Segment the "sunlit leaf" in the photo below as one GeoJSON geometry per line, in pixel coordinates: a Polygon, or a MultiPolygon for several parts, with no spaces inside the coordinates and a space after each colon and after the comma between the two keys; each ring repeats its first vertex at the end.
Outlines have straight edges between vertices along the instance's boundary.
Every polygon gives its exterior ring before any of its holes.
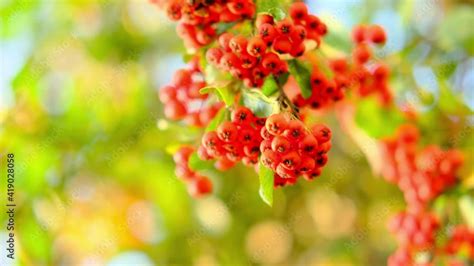
{"type": "Polygon", "coordinates": [[[255,115],[259,117],[267,117],[274,113],[277,109],[276,101],[268,98],[259,90],[254,89],[252,90],[245,90],[242,94],[242,104],[252,110],[255,115]]]}
{"type": "Polygon", "coordinates": [[[295,60],[292,60],[288,61],[289,66],[290,74],[293,75],[297,82],[300,88],[302,96],[307,99],[311,96],[312,92],[310,76],[310,70],[304,65],[299,61],[295,60]]]}
{"type": "Polygon", "coordinates": [[[221,124],[225,120],[228,114],[228,110],[226,108],[222,108],[210,122],[206,128],[206,131],[211,131],[216,130],[220,123],[221,124]]]}
{"type": "Polygon", "coordinates": [[[272,170],[266,167],[260,162],[259,165],[259,175],[260,185],[259,194],[263,201],[270,206],[274,205],[273,204],[273,200],[274,180],[274,174],[272,170]]]}
{"type": "Polygon", "coordinates": [[[200,159],[196,153],[193,153],[190,157],[188,163],[189,168],[195,171],[210,169],[212,169],[214,164],[213,163],[212,161],[204,161],[200,159]]]}
{"type": "Polygon", "coordinates": [[[402,113],[394,107],[382,107],[375,99],[369,98],[367,99],[361,100],[357,107],[355,115],[355,120],[358,126],[365,131],[368,135],[372,137],[379,138],[387,136],[392,135],[399,126],[405,122],[405,119],[402,113]]]}
{"type": "Polygon", "coordinates": [[[269,75],[265,80],[263,85],[261,89],[264,95],[266,96],[270,96],[276,92],[277,90],[278,92],[279,87],[273,75],[269,75]]]}
{"type": "Polygon", "coordinates": [[[471,193],[471,195],[466,195],[462,196],[459,200],[459,205],[461,213],[465,222],[472,228],[474,228],[474,197],[471,193]]]}

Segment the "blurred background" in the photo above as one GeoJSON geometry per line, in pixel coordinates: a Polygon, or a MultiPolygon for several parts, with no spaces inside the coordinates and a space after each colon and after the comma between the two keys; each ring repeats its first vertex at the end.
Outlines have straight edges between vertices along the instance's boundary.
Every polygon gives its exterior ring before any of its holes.
{"type": "MultiPolygon", "coordinates": [[[[183,66],[184,46],[175,33],[174,26],[164,14],[146,0],[73,0],[5,0],[0,3],[1,26],[0,45],[0,154],[16,153],[16,262],[0,257],[0,265],[345,265],[384,265],[387,257],[397,245],[386,229],[387,217],[404,208],[403,196],[396,188],[373,175],[363,152],[341,129],[334,114],[330,112],[317,119],[329,124],[335,133],[329,163],[318,180],[276,190],[273,208],[268,207],[258,196],[258,175],[241,165],[226,173],[210,170],[205,173],[214,181],[214,195],[196,200],[189,196],[183,183],[175,177],[172,156],[181,143],[194,143],[202,131],[164,120],[161,105],[156,95],[159,87],[168,83],[174,71],[183,66]]],[[[474,56],[474,7],[471,1],[375,0],[308,1],[312,12],[321,16],[330,28],[329,43],[342,49],[350,45],[349,36],[352,26],[361,22],[382,24],[388,32],[388,44],[377,52],[394,69],[391,83],[399,107],[409,106],[418,112],[423,144],[435,143],[445,148],[458,147],[468,158],[459,176],[466,187],[474,187],[473,161],[474,56]]],[[[385,126],[370,109],[371,102],[367,102],[359,115],[364,115],[359,124],[366,128],[385,126]]],[[[5,249],[6,230],[0,228],[2,255],[5,249]]],[[[2,200],[6,184],[2,177],[2,200]]],[[[6,216],[2,211],[1,220],[5,224],[6,216]]]]}

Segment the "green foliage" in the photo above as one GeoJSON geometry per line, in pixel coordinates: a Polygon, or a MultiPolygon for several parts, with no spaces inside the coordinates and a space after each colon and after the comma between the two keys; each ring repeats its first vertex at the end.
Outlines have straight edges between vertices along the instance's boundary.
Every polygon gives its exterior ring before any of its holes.
{"type": "Polygon", "coordinates": [[[449,51],[454,50],[460,46],[464,48],[471,56],[474,55],[474,28],[470,25],[474,25],[474,10],[473,6],[458,6],[450,12],[437,30],[436,34],[437,36],[436,40],[440,46],[449,51]]]}
{"type": "Polygon", "coordinates": [[[261,117],[267,117],[274,113],[278,110],[278,106],[275,100],[269,98],[264,95],[261,90],[255,89],[245,90],[242,93],[241,100],[242,104],[250,109],[256,116],[261,117]]]}
{"type": "Polygon", "coordinates": [[[228,109],[224,108],[222,108],[210,122],[206,128],[206,131],[211,131],[216,130],[219,125],[224,121],[225,121],[228,116],[228,109]]]}
{"type": "Polygon", "coordinates": [[[260,13],[270,13],[277,21],[283,19],[287,16],[285,11],[284,10],[282,1],[276,0],[257,0],[257,12],[260,13]]]}
{"type": "Polygon", "coordinates": [[[297,82],[300,88],[302,95],[306,99],[310,97],[312,93],[311,82],[310,78],[311,74],[310,70],[304,64],[299,61],[294,59],[295,60],[293,60],[288,61],[290,74],[293,75],[297,82]]]}
{"type": "Polygon", "coordinates": [[[459,207],[464,220],[469,227],[474,228],[474,195],[472,190],[471,194],[467,194],[462,196],[459,200],[459,207]]]}
{"type": "Polygon", "coordinates": [[[389,136],[394,134],[395,130],[402,124],[406,122],[401,112],[393,106],[387,107],[383,107],[376,101],[372,98],[368,98],[360,101],[357,106],[356,114],[355,115],[355,120],[358,126],[364,130],[368,135],[375,138],[379,138],[389,136]]]}
{"type": "Polygon", "coordinates": [[[265,80],[263,86],[261,87],[262,93],[266,96],[270,96],[272,95],[279,90],[279,86],[273,75],[269,75],[265,80]]]}
{"type": "Polygon", "coordinates": [[[194,153],[190,156],[188,164],[189,168],[195,171],[199,171],[203,170],[212,169],[214,165],[212,161],[204,161],[199,158],[197,154],[198,153],[194,153]]]}
{"type": "Polygon", "coordinates": [[[260,183],[259,194],[263,201],[270,206],[274,205],[273,204],[274,179],[274,174],[272,170],[266,167],[260,162],[259,165],[259,177],[260,183]]]}

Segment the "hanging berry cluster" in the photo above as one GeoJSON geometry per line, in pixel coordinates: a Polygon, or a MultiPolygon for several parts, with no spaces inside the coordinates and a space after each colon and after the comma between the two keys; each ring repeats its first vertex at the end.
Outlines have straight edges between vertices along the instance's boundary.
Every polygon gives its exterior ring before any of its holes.
{"type": "Polygon", "coordinates": [[[175,172],[176,176],[186,183],[188,188],[189,193],[194,196],[199,196],[207,194],[212,191],[212,184],[208,177],[203,176],[189,168],[189,160],[191,155],[195,150],[191,147],[187,146],[183,146],[174,154],[173,158],[176,165],[175,172]]]}
{"type": "Polygon", "coordinates": [[[313,15],[309,14],[305,4],[301,2],[296,2],[290,8],[290,18],[286,18],[279,21],[269,14],[264,13],[258,15],[255,24],[256,32],[254,37],[247,37],[243,35],[234,35],[230,33],[225,33],[220,36],[218,40],[219,47],[214,47],[209,49],[206,54],[207,60],[218,68],[229,72],[236,78],[243,80],[247,87],[260,87],[268,75],[272,74],[276,76],[288,72],[288,66],[285,60],[280,57],[284,55],[289,55],[293,57],[299,57],[303,55],[306,49],[305,42],[312,40],[319,43],[321,37],[325,35],[327,31],[326,26],[319,18],[313,15]]]}
{"type": "Polygon", "coordinates": [[[325,125],[316,125],[310,133],[300,120],[292,119],[288,116],[284,114],[276,114],[269,117],[262,129],[261,134],[264,139],[259,147],[262,154],[261,159],[263,164],[275,172],[274,183],[275,187],[293,184],[297,181],[298,177],[301,176],[308,180],[312,180],[320,175],[322,167],[327,163],[327,153],[331,146],[330,142],[331,132],[325,125]]]}
{"type": "Polygon", "coordinates": [[[188,48],[199,48],[209,44],[214,40],[217,35],[216,27],[218,23],[227,23],[239,21],[253,17],[255,12],[255,5],[252,0],[197,0],[193,1],[183,0],[151,0],[165,10],[169,18],[179,22],[177,28],[177,33],[184,41],[188,48]]]}
{"type": "MultiPolygon", "coordinates": [[[[272,7],[265,12],[255,13],[258,8],[253,0],[150,0],[165,10],[171,19],[178,21],[177,32],[194,58],[187,69],[179,70],[174,76],[171,84],[162,88],[159,95],[165,107],[165,115],[172,120],[184,120],[185,124],[207,128],[197,148],[185,146],[173,156],[176,163],[176,175],[185,181],[191,194],[198,196],[212,192],[211,181],[190,168],[190,157],[196,156],[203,161],[214,160],[214,167],[224,172],[239,162],[264,172],[264,176],[273,177],[273,187],[295,184],[300,176],[310,181],[319,176],[328,159],[327,154],[331,147],[331,130],[322,124],[307,129],[298,111],[305,106],[314,109],[326,108],[350,94],[360,98],[375,94],[384,106],[393,102],[389,87],[390,68],[374,56],[374,49],[385,43],[387,38],[384,30],[379,25],[358,25],[352,31],[353,50],[348,56],[331,58],[325,54],[321,41],[328,31],[327,27],[317,16],[309,14],[307,6],[302,2],[292,3],[283,17],[273,11],[283,7],[272,7]],[[268,100],[279,106],[257,116],[262,106],[253,106],[243,99],[248,92],[258,91],[260,104],[268,105],[268,100]],[[222,109],[223,104],[212,101],[208,94],[201,94],[203,87],[214,88],[226,107],[222,109]]],[[[454,255],[467,247],[471,260],[474,254],[473,231],[462,225],[457,225],[449,234],[449,240],[443,246],[437,243],[436,234],[440,233],[443,227],[439,218],[430,211],[430,203],[448,188],[456,184],[456,172],[463,160],[461,154],[454,150],[444,151],[435,146],[429,146],[421,150],[417,148],[419,134],[415,127],[405,126],[398,131],[396,137],[382,141],[384,164],[382,173],[386,180],[397,185],[402,191],[408,206],[407,210],[398,214],[391,220],[390,229],[400,243],[399,248],[388,260],[389,266],[416,265],[415,258],[419,252],[429,252],[433,255],[454,255]]]]}
{"type": "Polygon", "coordinates": [[[215,168],[222,171],[228,170],[233,167],[237,162],[241,161],[248,166],[253,166],[258,163],[258,158],[260,154],[259,149],[262,138],[260,135],[261,128],[265,125],[265,118],[259,118],[255,117],[251,110],[245,107],[240,107],[232,112],[231,121],[226,121],[219,125],[216,131],[210,131],[204,134],[202,140],[202,144],[199,148],[198,153],[199,157],[203,160],[207,160],[216,159],[215,168]]]}
{"type": "MultiPolygon", "coordinates": [[[[304,98],[301,93],[297,93],[292,99],[293,103],[300,108],[307,106],[313,109],[318,109],[326,107],[344,98],[346,90],[350,90],[360,97],[366,97],[375,93],[383,105],[388,105],[392,100],[392,96],[388,86],[388,80],[390,72],[388,66],[377,61],[373,56],[371,45],[383,45],[386,40],[384,29],[377,25],[366,26],[360,25],[353,28],[353,40],[355,44],[351,58],[319,58],[313,59],[313,69],[311,75],[311,85],[312,93],[309,98],[304,98]],[[329,70],[322,69],[321,65],[325,65],[329,70]]],[[[288,86],[293,86],[296,84],[291,84],[288,86]]]]}
{"type": "Polygon", "coordinates": [[[187,69],[180,69],[174,73],[171,84],[162,87],[159,91],[159,97],[164,106],[164,113],[166,117],[172,120],[183,120],[188,125],[199,127],[207,125],[223,105],[220,103],[207,104],[208,94],[200,94],[199,90],[206,86],[202,73],[197,64],[197,60],[192,60],[187,69]]]}
{"type": "Polygon", "coordinates": [[[382,169],[384,178],[389,182],[396,184],[403,192],[409,209],[418,210],[424,209],[429,202],[445,190],[456,182],[456,172],[463,162],[462,154],[456,150],[443,151],[438,146],[429,146],[419,152],[417,149],[417,143],[419,139],[419,133],[416,127],[409,125],[403,125],[398,131],[395,138],[387,139],[383,141],[383,156],[386,162],[382,169]]]}
{"type": "MultiPolygon", "coordinates": [[[[467,255],[471,261],[474,261],[474,230],[465,225],[458,225],[452,229],[451,235],[446,245],[443,250],[443,252],[450,256],[453,256],[462,251],[465,250],[467,251],[467,255]]],[[[463,265],[460,262],[459,265],[463,265]]]]}
{"type": "MultiPolygon", "coordinates": [[[[382,140],[382,156],[385,161],[382,170],[382,175],[388,182],[396,184],[404,194],[407,205],[407,211],[399,213],[392,218],[389,224],[390,231],[395,234],[399,244],[398,250],[388,258],[388,266],[417,265],[433,265],[429,264],[417,264],[415,260],[417,253],[428,252],[433,256],[429,261],[435,261],[434,256],[453,255],[460,250],[454,245],[448,243],[446,248],[439,248],[441,244],[436,242],[436,235],[441,232],[440,221],[430,210],[430,205],[437,196],[457,182],[456,172],[463,162],[462,154],[456,150],[443,151],[438,146],[429,146],[418,152],[417,145],[420,136],[417,128],[411,125],[403,125],[397,131],[395,137],[382,140]]],[[[467,237],[467,242],[463,240],[470,251],[471,259],[474,259],[474,242],[470,242],[471,238],[467,237]]],[[[452,239],[456,239],[456,234],[452,233],[452,239]]]]}

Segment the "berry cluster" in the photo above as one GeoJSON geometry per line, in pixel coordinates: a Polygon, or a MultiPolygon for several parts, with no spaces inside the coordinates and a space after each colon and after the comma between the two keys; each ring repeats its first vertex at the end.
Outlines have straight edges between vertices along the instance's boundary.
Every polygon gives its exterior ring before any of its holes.
{"type": "Polygon", "coordinates": [[[370,44],[376,44],[381,45],[386,42],[386,34],[383,28],[378,25],[359,25],[353,28],[352,35],[353,41],[356,45],[352,53],[352,58],[355,70],[350,73],[345,73],[346,77],[349,77],[352,84],[356,85],[355,91],[359,96],[364,97],[373,94],[377,94],[381,102],[386,105],[392,101],[392,96],[388,86],[389,68],[385,65],[381,64],[371,67],[366,66],[366,64],[373,56],[372,49],[370,44]]]}
{"type": "Polygon", "coordinates": [[[428,202],[433,199],[448,187],[453,185],[456,180],[455,174],[457,170],[461,165],[463,161],[462,154],[456,150],[442,151],[438,146],[429,146],[418,153],[417,146],[419,135],[418,129],[410,125],[403,125],[398,131],[395,138],[387,139],[383,141],[383,155],[385,162],[382,170],[382,174],[387,181],[398,185],[403,192],[409,207],[414,210],[419,210],[424,208],[428,202]]]}
{"type": "Polygon", "coordinates": [[[330,141],[331,135],[330,129],[323,125],[317,125],[309,132],[301,121],[289,119],[284,113],[275,114],[267,118],[265,125],[261,130],[261,135],[264,139],[260,145],[260,150],[262,154],[261,161],[265,166],[271,169],[275,172],[274,185],[275,187],[287,185],[296,183],[298,177],[301,175],[307,180],[311,180],[320,175],[322,167],[328,162],[327,153],[331,147],[330,141]]]}
{"type": "Polygon", "coordinates": [[[469,228],[465,225],[457,225],[453,230],[450,238],[446,246],[444,251],[449,255],[455,255],[463,249],[467,251],[467,254],[470,260],[474,261],[474,230],[469,228]]]}
{"type": "Polygon", "coordinates": [[[290,14],[291,18],[286,18],[277,22],[270,14],[259,14],[256,20],[256,26],[257,30],[256,35],[249,39],[242,35],[235,36],[230,33],[224,33],[218,38],[219,47],[215,47],[208,50],[206,54],[207,60],[222,70],[230,72],[236,78],[243,80],[247,87],[260,87],[263,83],[264,78],[270,74],[279,75],[288,72],[288,66],[286,61],[282,60],[279,55],[289,54],[293,57],[298,57],[303,55],[306,49],[305,40],[313,40],[319,43],[321,36],[325,35],[327,31],[326,26],[318,17],[309,14],[306,5],[301,2],[293,3],[290,9],[290,14]]]}
{"type": "Polygon", "coordinates": [[[184,41],[187,47],[192,48],[199,48],[209,44],[214,40],[217,35],[216,28],[216,24],[222,22],[226,23],[239,21],[254,17],[256,7],[252,0],[195,0],[191,1],[187,0],[153,0],[158,6],[163,8],[171,19],[179,22],[177,29],[177,33],[184,41]]]}
{"type": "Polygon", "coordinates": [[[338,82],[338,76],[336,76],[332,79],[328,78],[320,71],[318,67],[314,67],[310,77],[311,83],[312,93],[310,97],[306,99],[299,93],[292,100],[295,105],[300,108],[307,106],[313,109],[317,109],[325,107],[344,98],[344,94],[345,84],[338,82]]]}
{"type": "Polygon", "coordinates": [[[391,102],[392,98],[388,85],[388,80],[390,73],[388,66],[380,63],[375,63],[368,66],[366,64],[372,57],[372,51],[369,44],[383,44],[386,40],[386,36],[383,28],[377,25],[369,26],[358,26],[353,29],[353,38],[356,45],[352,53],[352,61],[345,58],[327,59],[327,62],[315,61],[311,77],[312,94],[310,98],[306,99],[299,93],[292,99],[294,104],[299,107],[303,107],[308,106],[313,109],[317,109],[325,107],[344,98],[344,93],[345,89],[351,89],[362,98],[373,94],[377,94],[381,102],[385,105],[391,102]],[[332,72],[332,77],[325,75],[321,69],[320,64],[327,64],[332,72]]]}
{"type": "Polygon", "coordinates": [[[439,223],[436,217],[429,213],[416,213],[402,212],[392,217],[389,223],[389,228],[392,233],[396,235],[398,241],[402,247],[408,247],[412,250],[421,250],[433,248],[435,243],[435,234],[439,227],[439,223]]]}
{"type": "Polygon", "coordinates": [[[223,104],[219,103],[209,105],[205,105],[208,95],[204,94],[200,94],[199,90],[206,86],[202,74],[197,64],[197,60],[193,60],[187,69],[181,69],[174,73],[171,84],[162,87],[159,91],[159,98],[164,105],[164,113],[167,118],[174,120],[184,120],[186,124],[199,127],[205,126],[216,114],[223,104]]]}
{"type": "Polygon", "coordinates": [[[183,180],[187,184],[189,193],[196,197],[208,194],[212,192],[212,184],[209,178],[201,175],[189,168],[188,162],[191,155],[194,151],[194,149],[187,146],[183,146],[174,154],[173,158],[176,165],[175,172],[176,176],[183,180]]]}
{"type": "Polygon", "coordinates": [[[231,115],[231,121],[226,121],[219,125],[216,131],[210,131],[205,134],[202,139],[202,144],[198,151],[199,157],[203,160],[207,160],[216,159],[215,167],[219,170],[224,171],[229,169],[234,166],[237,162],[241,161],[248,166],[253,166],[257,164],[260,153],[259,149],[262,138],[260,135],[261,128],[265,125],[265,118],[257,118],[247,107],[239,107],[234,110],[231,115]]]}

